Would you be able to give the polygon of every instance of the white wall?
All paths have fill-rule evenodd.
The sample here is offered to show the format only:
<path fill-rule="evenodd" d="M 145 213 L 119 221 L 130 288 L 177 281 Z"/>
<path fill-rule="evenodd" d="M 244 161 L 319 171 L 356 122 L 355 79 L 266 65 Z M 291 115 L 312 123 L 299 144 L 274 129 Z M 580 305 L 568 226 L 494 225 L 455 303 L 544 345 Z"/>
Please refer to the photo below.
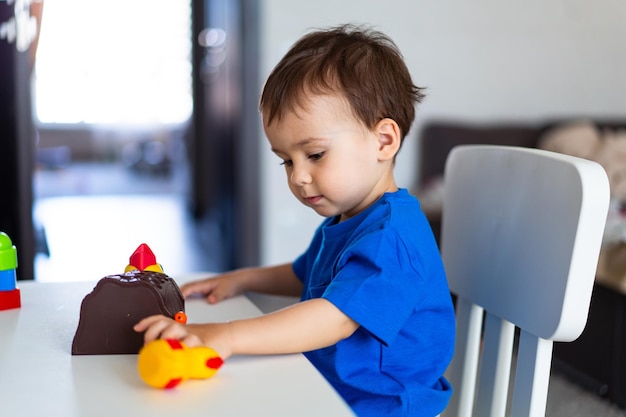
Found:
<path fill-rule="evenodd" d="M 496 0 L 452 1 L 418 0 L 319 0 L 313 1 L 263 0 L 261 20 L 261 79 L 265 78 L 291 44 L 310 29 L 343 23 L 366 23 L 388 34 L 397 43 L 405 58 L 417 85 L 428 87 L 427 98 L 418 109 L 416 123 L 399 156 L 396 172 L 399 185 L 407 187 L 413 184 L 416 170 L 417 134 L 423 122 L 436 117 L 485 122 L 515 120 L 534 121 L 556 117 L 626 118 L 626 2 L 619 0 L 530 0 L 522 2 Z M 301 205 L 288 190 L 284 172 L 261 134 L 264 142 L 262 148 L 262 264 L 272 264 L 291 260 L 305 249 L 314 230 L 322 219 L 311 210 Z"/>

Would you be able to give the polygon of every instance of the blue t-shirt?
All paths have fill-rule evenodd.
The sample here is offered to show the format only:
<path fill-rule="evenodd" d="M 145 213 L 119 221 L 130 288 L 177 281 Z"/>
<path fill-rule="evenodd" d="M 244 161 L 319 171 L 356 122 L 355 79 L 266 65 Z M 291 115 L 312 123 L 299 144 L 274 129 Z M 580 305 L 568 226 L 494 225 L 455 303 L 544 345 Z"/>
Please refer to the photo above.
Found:
<path fill-rule="evenodd" d="M 350 405 L 358 416 L 389 416 L 434 417 L 447 406 L 452 390 L 443 375 L 453 355 L 455 326 L 454 310 L 439 251 L 431 230 L 417 200 L 403 188 L 394 193 L 386 193 L 374 204 L 354 217 L 337 224 L 335 218 L 327 218 L 317 230 L 307 251 L 294 261 L 293 270 L 304 283 L 303 300 L 324 297 L 360 325 L 353 335 L 329 347 L 305 353 L 308 358 Z"/>

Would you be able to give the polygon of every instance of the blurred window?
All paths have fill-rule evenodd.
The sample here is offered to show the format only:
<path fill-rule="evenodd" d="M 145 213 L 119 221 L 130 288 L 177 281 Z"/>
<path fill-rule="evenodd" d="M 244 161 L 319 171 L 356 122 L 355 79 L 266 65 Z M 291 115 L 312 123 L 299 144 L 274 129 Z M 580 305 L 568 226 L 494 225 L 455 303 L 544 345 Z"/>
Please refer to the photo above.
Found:
<path fill-rule="evenodd" d="M 60 123 L 67 124 L 131 125 L 179 124 L 189 120 L 192 110 L 191 73 L 191 1 L 140 0 L 45 0 L 34 82 L 34 111 L 37 121 L 42 124 Z"/>

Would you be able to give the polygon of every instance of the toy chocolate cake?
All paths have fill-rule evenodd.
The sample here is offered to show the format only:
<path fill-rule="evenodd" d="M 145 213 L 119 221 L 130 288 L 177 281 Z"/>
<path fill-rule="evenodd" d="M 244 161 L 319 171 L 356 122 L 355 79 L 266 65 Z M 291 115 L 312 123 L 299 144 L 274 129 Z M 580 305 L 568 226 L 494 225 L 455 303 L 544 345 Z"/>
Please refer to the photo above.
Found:
<path fill-rule="evenodd" d="M 159 314 L 184 322 L 187 318 L 184 314 L 184 299 L 178 286 L 174 280 L 163 272 L 147 245 L 142 244 L 130 258 L 131 263 L 123 274 L 107 276 L 99 280 L 92 292 L 86 295 L 81 304 L 79 323 L 72 344 L 72 355 L 120 354 L 137 354 L 143 345 L 143 334 L 134 331 L 133 326 L 142 319 L 149 316 Z"/>

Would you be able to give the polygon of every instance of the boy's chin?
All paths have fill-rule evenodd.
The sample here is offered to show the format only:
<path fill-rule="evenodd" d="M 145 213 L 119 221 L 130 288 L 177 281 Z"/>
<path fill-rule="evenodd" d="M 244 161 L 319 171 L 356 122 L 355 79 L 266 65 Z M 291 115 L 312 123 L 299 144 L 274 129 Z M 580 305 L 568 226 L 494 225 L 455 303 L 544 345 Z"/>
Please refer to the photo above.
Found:
<path fill-rule="evenodd" d="M 314 211 L 319 215 L 323 217 L 330 218 L 338 216 L 342 215 L 339 213 L 335 210 L 331 210 L 325 209 L 321 207 L 313 207 L 306 205 Z"/>

